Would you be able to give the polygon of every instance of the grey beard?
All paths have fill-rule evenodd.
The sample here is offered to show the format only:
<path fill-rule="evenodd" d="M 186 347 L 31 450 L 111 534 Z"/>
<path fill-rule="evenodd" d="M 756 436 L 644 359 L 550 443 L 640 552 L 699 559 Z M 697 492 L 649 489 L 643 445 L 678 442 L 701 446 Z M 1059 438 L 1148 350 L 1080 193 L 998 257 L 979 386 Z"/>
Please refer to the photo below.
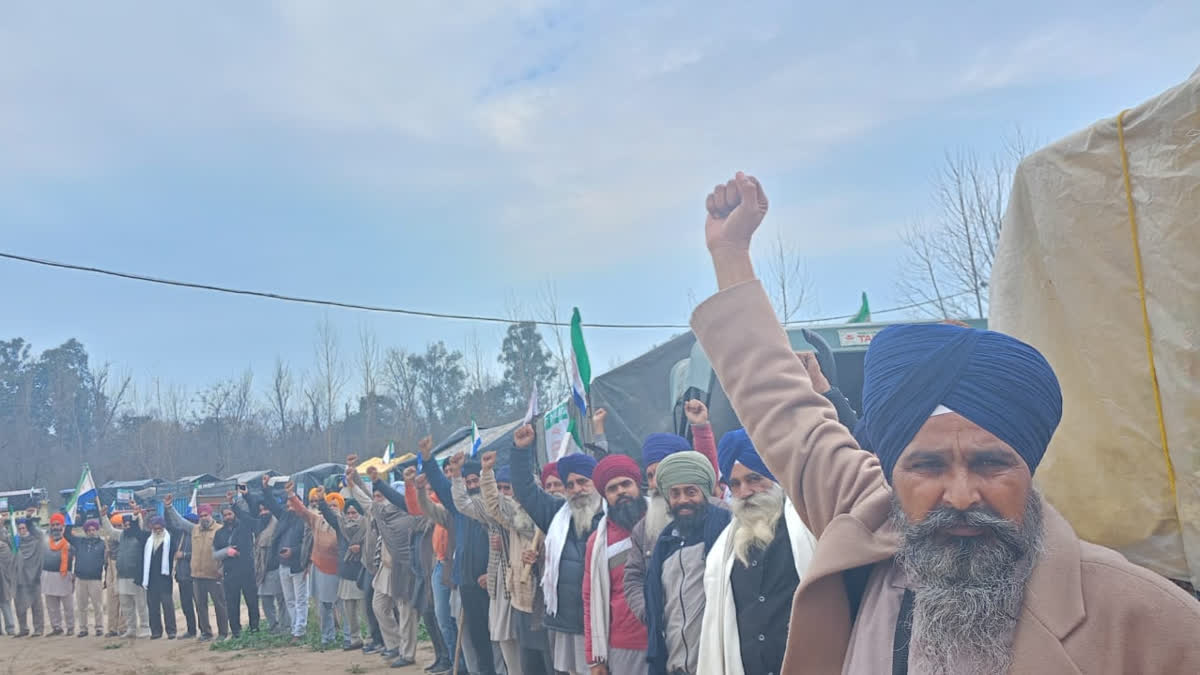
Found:
<path fill-rule="evenodd" d="M 1039 494 L 1031 490 L 1022 523 L 1011 522 L 986 509 L 959 511 L 945 507 L 931 512 L 920 522 L 910 523 L 893 494 L 891 519 L 901 535 L 896 561 L 913 585 L 915 597 L 911 636 L 910 656 L 915 671 L 932 675 L 987 675 L 1007 673 L 1012 661 L 1011 646 L 1026 587 L 1043 546 L 1043 513 Z M 944 529 L 957 526 L 980 527 L 987 533 L 979 537 L 945 537 Z"/>
<path fill-rule="evenodd" d="M 603 499 L 599 493 L 593 491 L 582 495 L 577 495 L 568 501 L 571 512 L 576 535 L 582 538 L 592 530 L 595 514 L 601 510 Z"/>
<path fill-rule="evenodd" d="M 644 518 L 645 540 L 651 548 L 657 541 L 662 532 L 670 521 L 671 517 L 668 501 L 656 490 L 650 490 L 650 502 Z"/>
<path fill-rule="evenodd" d="M 514 498 L 505 495 L 501 495 L 501 500 L 511 503 L 512 509 L 512 525 L 514 530 L 521 536 L 527 538 L 533 538 L 536 534 L 536 525 L 527 512 L 518 504 Z"/>
<path fill-rule="evenodd" d="M 733 532 L 733 546 L 736 557 L 744 565 L 749 565 L 749 553 L 754 550 L 766 549 L 774 539 L 778 522 L 783 516 L 785 498 L 782 488 L 777 484 L 773 484 L 768 491 L 755 494 L 743 499 L 734 498 L 732 508 L 738 527 Z"/>

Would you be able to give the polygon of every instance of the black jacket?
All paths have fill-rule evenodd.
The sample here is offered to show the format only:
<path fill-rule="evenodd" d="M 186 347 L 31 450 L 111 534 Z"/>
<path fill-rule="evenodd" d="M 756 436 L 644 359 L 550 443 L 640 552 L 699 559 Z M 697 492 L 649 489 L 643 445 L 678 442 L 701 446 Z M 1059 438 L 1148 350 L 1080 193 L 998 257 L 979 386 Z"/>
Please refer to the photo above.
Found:
<path fill-rule="evenodd" d="M 270 486 L 264 488 L 264 502 L 278 521 L 275 532 L 275 539 L 271 546 L 270 558 L 279 560 L 280 567 L 287 565 L 292 573 L 298 574 L 305 569 L 307 563 L 302 553 L 306 525 L 301 518 L 276 499 Z M 285 548 L 290 549 L 291 556 L 287 561 L 280 557 L 280 551 Z"/>
<path fill-rule="evenodd" d="M 584 633 L 582 590 L 588 533 L 579 537 L 572 522 L 560 559 L 557 586 L 557 613 L 544 619 L 545 626 L 561 632 L 580 634 Z M 545 493 L 535 482 L 530 448 L 521 449 L 514 446 L 510 452 L 514 495 L 517 501 L 543 532 L 548 532 L 555 516 L 566 502 L 561 498 Z M 604 514 L 599 510 L 593 520 L 593 529 Z"/>
<path fill-rule="evenodd" d="M 77 536 L 71 533 L 71 528 L 67 528 L 64 533 L 75 555 L 75 576 L 82 580 L 98 581 L 102 579 L 106 561 L 106 543 L 104 539 L 99 537 Z"/>
<path fill-rule="evenodd" d="M 793 596 L 799 581 L 785 519 L 781 518 L 776 527 L 776 536 L 766 548 L 755 548 L 748 552 L 749 566 L 736 559 L 730 577 L 737 616 L 737 621 L 744 672 L 779 673 L 782 665 L 787 638 Z"/>
<path fill-rule="evenodd" d="M 143 578 L 144 546 L 146 541 L 150 534 L 148 530 L 142 530 L 135 519 L 132 525 L 121 533 L 117 564 L 118 578 L 134 580 L 140 586 Z"/>
<path fill-rule="evenodd" d="M 237 517 L 233 525 L 226 523 L 214 534 L 214 553 L 218 553 L 232 546 L 238 550 L 237 557 L 227 557 L 223 559 L 222 570 L 225 579 L 243 581 L 248 580 L 253 583 L 255 576 L 254 556 L 256 531 L 260 520 L 252 517 L 243 499 L 236 499 L 232 507 Z"/>
<path fill-rule="evenodd" d="M 148 570 L 149 584 L 150 588 L 169 590 L 171 587 L 172 573 L 176 564 L 175 555 L 180 545 L 180 539 L 177 531 L 167 530 L 170 536 L 169 546 L 165 545 L 157 548 L 153 551 L 147 569 L 143 569 L 143 574 Z M 144 545 L 152 537 L 152 533 L 147 532 L 147 537 L 143 543 L 143 549 L 139 550 L 139 556 L 144 562 Z M 162 574 L 163 555 L 167 555 L 167 574 Z M 139 576 L 137 580 L 140 585 L 144 577 Z"/>

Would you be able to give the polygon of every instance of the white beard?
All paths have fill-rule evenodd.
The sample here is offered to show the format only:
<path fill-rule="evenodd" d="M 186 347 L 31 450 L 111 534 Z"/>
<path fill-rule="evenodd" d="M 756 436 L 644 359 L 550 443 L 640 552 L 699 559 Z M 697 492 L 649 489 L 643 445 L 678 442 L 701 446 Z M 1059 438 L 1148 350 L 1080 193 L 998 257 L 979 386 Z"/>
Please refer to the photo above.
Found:
<path fill-rule="evenodd" d="M 745 499 L 733 499 L 732 508 L 738 526 L 733 533 L 734 552 L 738 560 L 744 565 L 749 565 L 749 553 L 754 550 L 767 548 L 775 538 L 778 522 L 783 516 L 785 498 L 782 488 L 777 484 L 773 484 L 768 491 L 755 494 Z"/>
<path fill-rule="evenodd" d="M 669 504 L 665 498 L 656 490 L 650 490 L 650 500 L 647 511 L 644 517 L 646 542 L 652 548 L 671 519 Z"/>
<path fill-rule="evenodd" d="M 532 538 L 535 534 L 537 529 L 535 523 L 526 511 L 511 497 L 501 495 L 501 499 L 510 502 L 513 507 L 512 511 L 513 515 L 512 520 L 513 529 L 522 536 L 528 538 Z"/>
<path fill-rule="evenodd" d="M 592 491 L 582 497 L 577 496 L 568 501 L 571 512 L 576 535 L 582 538 L 592 531 L 594 515 L 602 509 L 602 496 L 597 492 Z"/>

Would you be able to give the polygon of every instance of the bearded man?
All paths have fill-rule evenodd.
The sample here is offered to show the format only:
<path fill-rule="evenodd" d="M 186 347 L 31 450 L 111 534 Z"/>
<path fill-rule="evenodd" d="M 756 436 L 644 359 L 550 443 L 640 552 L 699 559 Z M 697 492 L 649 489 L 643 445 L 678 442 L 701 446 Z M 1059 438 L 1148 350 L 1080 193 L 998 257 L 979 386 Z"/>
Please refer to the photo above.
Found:
<path fill-rule="evenodd" d="M 229 636 L 229 624 L 223 580 L 223 558 L 217 556 L 219 550 L 214 546 L 216 534 L 219 530 L 214 519 L 212 505 L 202 504 L 197 507 L 198 523 L 194 524 L 184 518 L 173 508 L 164 509 L 165 520 L 171 531 L 190 533 L 192 552 L 190 560 L 196 613 L 200 633 L 199 640 L 205 642 L 213 640 L 213 632 L 208 609 L 209 600 L 213 604 L 219 639 L 224 640 Z M 143 535 L 138 552 L 139 561 L 146 541 Z M 139 565 L 138 576 L 140 581 L 142 571 Z"/>
<path fill-rule="evenodd" d="M 629 675 L 645 673 L 646 628 L 629 608 L 624 591 L 625 568 L 632 546 L 630 532 L 646 513 L 647 501 L 641 494 L 641 471 L 636 461 L 626 455 L 610 454 L 599 461 L 593 473 L 593 483 L 607 503 L 607 512 L 599 521 L 587 544 L 583 585 L 583 600 L 586 656 L 593 675 Z"/>
<path fill-rule="evenodd" d="M 584 453 L 567 455 L 558 460 L 557 468 L 565 487 L 566 499 L 550 495 L 538 488 L 535 482 L 531 448 L 535 439 L 533 428 L 526 424 L 514 432 L 514 445 L 511 456 L 514 495 L 518 502 L 546 534 L 542 587 L 546 603 L 545 625 L 549 629 L 555 670 L 576 675 L 590 672 L 587 661 L 584 640 L 582 588 L 587 539 L 602 515 L 602 498 L 593 485 L 591 480 L 597 461 Z"/>
<path fill-rule="evenodd" d="M 19 632 L 16 637 L 40 637 L 44 629 L 44 605 L 42 595 L 42 573 L 46 556 L 49 551 L 44 534 L 37 528 L 35 511 L 31 508 L 24 519 L 17 522 L 18 542 L 14 555 L 12 578 L 14 586 L 14 596 Z M 31 618 L 31 623 L 26 622 Z"/>
<path fill-rule="evenodd" d="M 507 575 L 504 580 L 516 623 L 517 640 L 521 650 L 519 671 L 527 675 L 552 675 L 554 671 L 548 637 L 543 621 L 545 604 L 539 581 L 538 568 L 544 535 L 529 515 L 514 499 L 510 466 L 496 467 L 496 452 L 486 452 L 481 457 L 481 490 L 485 508 L 492 519 L 503 527 L 506 535 Z M 547 467 L 554 467 L 548 463 L 542 470 L 543 487 L 546 487 Z"/>
<path fill-rule="evenodd" d="M 706 557 L 730 521 L 730 512 L 708 503 L 718 482 L 710 460 L 694 450 L 671 454 L 658 465 L 657 485 L 667 496 L 673 518 L 656 543 L 648 566 L 645 591 L 647 611 L 648 644 L 647 657 L 650 675 L 692 675 L 696 673 L 700 647 L 700 635 L 705 607 L 704 578 Z"/>
<path fill-rule="evenodd" d="M 742 429 L 726 433 L 719 444 L 718 456 L 721 473 L 732 492 L 733 520 L 715 544 L 706 564 L 705 581 L 706 608 L 703 620 L 699 669 L 700 675 L 743 675 L 747 673 L 780 674 L 787 641 L 791 599 L 810 562 L 817 543 Z"/>
<path fill-rule="evenodd" d="M 41 580 L 41 591 L 44 595 L 47 613 L 52 629 L 51 636 L 70 635 L 74 633 L 74 609 L 75 577 L 74 572 L 75 552 L 68 539 L 64 536 L 65 526 L 65 516 L 61 513 L 56 513 L 51 516 Z"/>
<path fill-rule="evenodd" d="M 464 616 L 463 623 L 472 648 L 471 670 L 482 675 L 495 675 L 495 662 L 488 630 L 490 600 L 487 591 L 487 575 L 490 556 L 490 542 L 487 526 L 469 517 L 455 506 L 451 482 L 436 461 L 426 458 L 423 462 L 423 470 L 429 486 L 438 497 L 442 505 L 453 517 L 455 536 L 453 576 L 458 588 Z M 448 464 L 448 473 L 455 478 L 461 477 L 467 489 L 478 489 L 480 466 L 476 461 L 466 462 L 460 454 Z"/>
<path fill-rule="evenodd" d="M 625 570 L 624 588 L 629 607 L 644 625 L 647 621 L 644 594 L 646 567 L 661 533 L 671 519 L 670 509 L 666 497 L 658 488 L 656 476 L 659 463 L 669 455 L 694 449 L 686 439 L 678 435 L 669 433 L 655 433 L 646 437 L 642 449 L 642 461 L 648 489 L 649 505 L 645 517 L 634 528 L 631 533 L 632 548 Z M 709 420 L 708 410 L 703 402 L 693 399 L 685 403 L 685 413 L 688 418 L 696 450 L 711 461 L 714 472 L 718 471 L 716 442 Z M 709 500 L 712 505 L 724 507 L 724 503 L 715 496 Z"/>
<path fill-rule="evenodd" d="M 708 195 L 706 233 L 721 292 L 697 309 L 691 323 L 725 390 L 759 451 L 818 541 L 811 568 L 795 594 L 783 671 L 790 673 L 1170 673 L 1200 672 L 1200 604 L 1166 579 L 1130 563 L 1115 552 L 1078 540 L 1067 521 L 1035 491 L 1032 478 L 1060 421 L 1063 397 L 1052 367 L 1036 349 L 1007 335 L 942 324 L 891 327 L 874 336 L 864 363 L 863 414 L 853 436 L 838 420 L 833 406 L 816 391 L 826 386 L 812 357 L 797 359 L 755 274 L 749 253 L 751 239 L 767 210 L 766 194 L 753 178 L 740 174 Z"/>
<path fill-rule="evenodd" d="M 459 476 L 452 480 L 452 497 L 458 512 L 487 527 L 490 544 L 486 578 L 478 581 L 486 589 L 489 600 L 487 626 L 491 641 L 499 650 L 507 670 L 520 670 L 521 653 L 511 596 L 507 582 L 509 559 L 505 552 L 506 543 L 506 531 L 500 523 L 492 518 L 485 505 L 482 493 L 482 475 L 485 470 L 490 470 L 496 479 L 495 453 L 488 453 L 489 466 L 485 467 L 482 457 L 479 463 L 465 461 L 461 453 L 450 461 L 460 467 Z M 496 488 L 511 493 L 511 479 L 506 466 L 498 470 L 504 474 L 502 484 Z"/>

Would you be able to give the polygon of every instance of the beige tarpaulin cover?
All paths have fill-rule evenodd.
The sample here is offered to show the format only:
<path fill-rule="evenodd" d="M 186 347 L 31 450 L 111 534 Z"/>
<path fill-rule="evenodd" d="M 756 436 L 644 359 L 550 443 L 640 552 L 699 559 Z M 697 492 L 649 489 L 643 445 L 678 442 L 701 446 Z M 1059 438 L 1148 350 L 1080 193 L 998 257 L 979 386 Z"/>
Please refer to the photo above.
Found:
<path fill-rule="evenodd" d="M 1116 117 L 1103 120 L 1024 159 L 1016 173 L 991 279 L 990 327 L 1028 341 L 1045 353 L 1063 383 L 1064 420 L 1037 474 L 1038 485 L 1084 539 L 1120 550 L 1132 561 L 1172 578 L 1200 583 L 1200 189 L 1200 74 L 1198 70 L 1187 82 L 1125 113 L 1123 123 L 1133 204 L 1142 263 L 1150 341 L 1157 374 L 1169 462 L 1164 447 L 1148 351 Z"/>

